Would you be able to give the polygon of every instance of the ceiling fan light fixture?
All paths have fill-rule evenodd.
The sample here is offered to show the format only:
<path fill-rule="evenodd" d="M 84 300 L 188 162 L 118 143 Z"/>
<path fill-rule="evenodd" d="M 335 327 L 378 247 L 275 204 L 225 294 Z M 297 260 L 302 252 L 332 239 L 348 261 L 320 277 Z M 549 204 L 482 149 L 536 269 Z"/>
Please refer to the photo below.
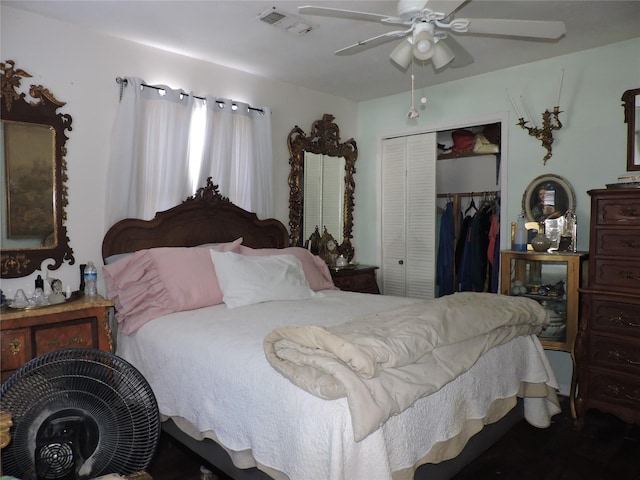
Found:
<path fill-rule="evenodd" d="M 455 58 L 455 54 L 452 50 L 444 41 L 440 40 L 435 45 L 433 49 L 434 53 L 431 59 L 433 65 L 435 69 L 439 69 L 449 64 Z"/>
<path fill-rule="evenodd" d="M 429 32 L 425 31 L 419 31 L 414 35 L 413 40 L 413 55 L 419 60 L 427 60 L 431 58 L 434 54 L 434 38 Z"/>
<path fill-rule="evenodd" d="M 403 69 L 407 69 L 411 63 L 413 59 L 413 46 L 409 40 L 405 39 L 394 48 L 390 55 L 391 60 L 395 62 L 399 66 Z"/>

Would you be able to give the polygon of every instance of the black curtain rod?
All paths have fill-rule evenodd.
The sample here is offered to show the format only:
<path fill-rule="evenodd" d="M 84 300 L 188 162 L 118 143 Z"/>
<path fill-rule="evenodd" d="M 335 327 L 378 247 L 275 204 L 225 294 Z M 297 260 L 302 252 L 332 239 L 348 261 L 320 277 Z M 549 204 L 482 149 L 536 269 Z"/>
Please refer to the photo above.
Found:
<path fill-rule="evenodd" d="M 470 192 L 448 193 L 441 193 L 437 194 L 437 198 L 443 198 L 456 196 L 461 197 L 466 197 L 489 196 L 498 196 L 500 192 L 498 191 L 481 191 L 477 192 Z"/>
<path fill-rule="evenodd" d="M 123 87 L 127 85 L 128 81 L 126 78 L 116 77 L 116 81 L 120 86 L 121 89 L 120 98 L 122 97 L 122 91 Z M 158 90 L 163 90 L 163 88 L 158 86 L 150 85 L 142 83 L 142 87 L 152 88 Z M 263 109 L 249 106 L 248 105 L 248 109 L 262 113 L 264 113 Z M 193 99 L 194 98 L 201 100 L 206 100 L 204 97 L 193 95 Z M 219 104 L 224 104 L 224 102 L 219 100 L 214 100 Z M 188 96 L 189 94 L 184 93 Z"/>

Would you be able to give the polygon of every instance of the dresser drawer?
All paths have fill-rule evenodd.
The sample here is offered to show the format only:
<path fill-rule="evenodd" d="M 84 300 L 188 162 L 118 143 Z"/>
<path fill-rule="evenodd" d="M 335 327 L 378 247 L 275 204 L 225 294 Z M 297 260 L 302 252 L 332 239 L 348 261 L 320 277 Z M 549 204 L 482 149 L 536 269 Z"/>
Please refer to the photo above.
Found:
<path fill-rule="evenodd" d="M 640 338 L 640 303 L 629 303 L 619 300 L 609 299 L 605 296 L 590 295 L 585 297 L 589 303 L 589 308 L 591 313 L 589 318 L 590 328 L 596 331 L 605 331 L 619 334 L 630 337 Z"/>
<path fill-rule="evenodd" d="M 3 331 L 1 337 L 1 355 L 0 359 L 3 371 L 8 370 L 15 370 L 27 361 L 31 359 L 31 352 L 30 329 L 16 329 Z"/>
<path fill-rule="evenodd" d="M 87 318 L 71 322 L 66 322 L 58 324 L 53 324 L 34 329 L 35 343 L 34 341 L 35 355 L 41 355 L 49 352 L 67 348 L 97 348 L 97 332 L 95 326 L 95 318 Z"/>
<path fill-rule="evenodd" d="M 377 284 L 375 271 L 378 267 L 365 267 L 357 267 L 354 269 L 340 270 L 338 271 L 332 270 L 331 273 L 335 286 L 344 291 L 379 294 L 380 292 Z"/>
<path fill-rule="evenodd" d="M 619 259 L 599 258 L 596 256 L 592 261 L 592 268 L 590 273 L 591 287 L 600 288 L 604 286 L 623 289 L 630 292 L 638 292 L 640 285 L 640 261 L 633 261 L 629 259 Z"/>
<path fill-rule="evenodd" d="M 599 225 L 636 225 L 640 226 L 640 200 L 636 194 L 634 199 L 632 193 L 626 198 L 611 198 L 601 197 L 596 200 L 597 206 L 596 205 L 597 216 L 596 223 Z"/>
<path fill-rule="evenodd" d="M 640 410 L 640 378 L 612 374 L 594 369 L 589 372 L 589 396 L 595 400 L 607 405 L 618 405 L 630 408 L 636 412 Z"/>
<path fill-rule="evenodd" d="M 593 248 L 595 249 L 595 255 L 623 256 L 629 258 L 640 258 L 640 229 L 608 229 L 604 228 L 596 230 Z"/>
<path fill-rule="evenodd" d="M 637 375 L 640 382 L 640 341 L 635 343 L 597 335 L 591 335 L 590 340 L 590 362 L 592 365 L 615 370 L 621 372 Z"/>

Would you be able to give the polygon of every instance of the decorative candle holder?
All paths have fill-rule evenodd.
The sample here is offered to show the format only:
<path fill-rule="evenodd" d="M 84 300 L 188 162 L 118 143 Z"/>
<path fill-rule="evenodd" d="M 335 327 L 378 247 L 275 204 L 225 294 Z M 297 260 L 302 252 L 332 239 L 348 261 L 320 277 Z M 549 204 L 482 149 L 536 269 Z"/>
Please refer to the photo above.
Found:
<path fill-rule="evenodd" d="M 552 156 L 552 145 L 554 140 L 552 131 L 562 129 L 562 124 L 559 119 L 559 114 L 563 112 L 559 111 L 559 106 L 555 106 L 552 113 L 547 109 L 542 115 L 542 127 L 530 126 L 526 123 L 530 123 L 520 116 L 518 124 L 524 129 L 528 131 L 529 135 L 534 137 L 541 141 L 543 147 L 547 150 L 547 154 L 543 157 L 543 163 L 546 165 L 547 160 Z"/>

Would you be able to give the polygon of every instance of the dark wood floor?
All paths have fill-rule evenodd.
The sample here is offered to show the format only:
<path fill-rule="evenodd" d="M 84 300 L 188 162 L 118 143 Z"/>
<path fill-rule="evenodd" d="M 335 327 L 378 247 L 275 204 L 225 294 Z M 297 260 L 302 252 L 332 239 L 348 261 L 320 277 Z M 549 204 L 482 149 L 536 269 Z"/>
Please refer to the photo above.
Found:
<path fill-rule="evenodd" d="M 479 458 L 456 476 L 455 480 L 640 480 L 640 426 L 626 424 L 612 416 L 595 411 L 588 411 L 586 424 L 582 431 L 575 430 L 564 398 L 563 412 L 553 418 L 553 423 L 549 429 L 537 429 L 523 421 Z M 163 435 L 158 453 L 148 471 L 153 475 L 154 480 L 229 480 L 227 476 L 219 473 L 202 475 L 200 471 L 202 461 Z"/>

